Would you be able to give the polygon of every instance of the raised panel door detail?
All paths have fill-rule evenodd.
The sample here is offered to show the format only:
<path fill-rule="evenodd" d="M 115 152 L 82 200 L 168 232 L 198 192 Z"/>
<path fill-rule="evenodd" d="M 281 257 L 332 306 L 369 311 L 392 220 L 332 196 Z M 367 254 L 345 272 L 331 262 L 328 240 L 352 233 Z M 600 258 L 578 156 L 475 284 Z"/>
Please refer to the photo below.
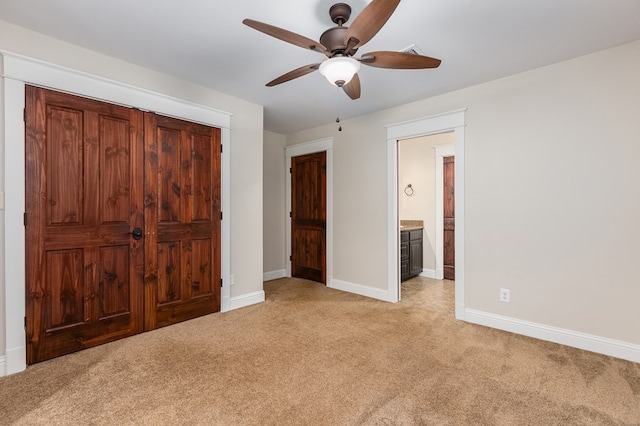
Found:
<path fill-rule="evenodd" d="M 99 280 L 100 310 L 100 317 L 102 318 L 124 313 L 128 313 L 130 308 L 129 281 L 130 262 L 129 245 L 100 248 L 99 262 L 100 268 Z"/>
<path fill-rule="evenodd" d="M 84 322 L 85 316 L 84 311 L 85 291 L 83 275 L 83 252 L 79 249 L 75 250 L 67 250 L 51 251 L 46 254 L 46 267 L 49 272 L 47 276 L 47 286 L 43 289 L 45 308 L 47 312 L 44 328 L 47 332 L 57 328 L 69 326 Z"/>
<path fill-rule="evenodd" d="M 187 204 L 191 207 L 191 212 L 190 216 L 192 221 L 208 221 L 212 220 L 212 211 L 213 189 L 211 184 L 212 180 L 211 174 L 214 169 L 212 162 L 214 157 L 212 151 L 213 147 L 210 142 L 210 138 L 199 135 L 194 135 L 191 150 L 191 161 L 188 162 L 190 168 L 189 173 L 189 187 L 188 193 L 191 198 L 191 203 Z M 185 160 L 184 164 L 188 163 Z"/>
<path fill-rule="evenodd" d="M 47 181 L 48 225 L 80 224 L 83 218 L 83 199 L 84 191 L 82 179 L 84 166 L 83 157 L 83 111 L 49 105 L 46 109 L 46 146 L 45 151 L 48 156 L 46 169 L 48 174 Z"/>
<path fill-rule="evenodd" d="M 157 153 L 159 165 L 157 170 L 159 185 L 159 213 L 158 222 L 178 222 L 180 219 L 181 201 L 180 162 L 181 157 L 180 144 L 180 133 L 178 130 L 165 128 L 158 128 L 157 133 L 160 146 L 160 151 Z"/>
<path fill-rule="evenodd" d="M 324 254 L 322 250 L 322 245 L 317 242 L 324 238 L 324 232 L 310 227 L 307 228 L 300 226 L 294 236 L 294 240 L 296 249 L 293 253 L 293 261 L 298 271 L 302 271 L 317 282 L 322 279 L 320 272 L 323 268 L 324 258 Z"/>
<path fill-rule="evenodd" d="M 211 252 L 212 245 L 209 239 L 203 240 L 194 240 L 191 242 L 190 257 L 190 274 L 188 278 L 190 285 L 190 294 L 192 299 L 194 298 L 211 295 L 212 291 L 212 276 L 211 272 L 212 268 L 211 260 L 213 256 Z"/>
<path fill-rule="evenodd" d="M 158 244 L 158 260 L 159 270 L 157 299 L 159 304 L 167 304 L 182 300 L 181 283 L 181 267 L 180 242 L 164 242 Z"/>
<path fill-rule="evenodd" d="M 127 121 L 100 116 L 100 141 L 102 145 L 100 149 L 101 158 L 100 158 L 102 174 L 99 189 L 101 193 L 100 201 L 102 218 L 102 223 L 128 223 L 130 217 L 131 193 L 131 165 L 129 139 L 127 134 L 130 128 Z"/>

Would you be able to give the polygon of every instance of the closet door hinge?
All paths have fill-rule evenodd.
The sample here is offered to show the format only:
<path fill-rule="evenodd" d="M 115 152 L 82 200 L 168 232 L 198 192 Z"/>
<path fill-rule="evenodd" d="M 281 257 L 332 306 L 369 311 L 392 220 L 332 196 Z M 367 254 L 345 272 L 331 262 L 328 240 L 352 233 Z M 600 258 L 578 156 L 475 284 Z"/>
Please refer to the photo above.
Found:
<path fill-rule="evenodd" d="M 223 280 L 221 277 L 220 282 L 220 286 L 222 289 L 223 285 Z"/>

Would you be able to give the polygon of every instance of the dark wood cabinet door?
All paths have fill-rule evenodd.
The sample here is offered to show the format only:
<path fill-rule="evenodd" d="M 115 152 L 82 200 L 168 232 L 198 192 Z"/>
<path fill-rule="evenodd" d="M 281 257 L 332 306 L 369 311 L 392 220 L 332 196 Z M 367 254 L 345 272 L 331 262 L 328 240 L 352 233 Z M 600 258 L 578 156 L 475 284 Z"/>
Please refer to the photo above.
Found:
<path fill-rule="evenodd" d="M 187 122 L 150 113 L 145 113 L 145 236 L 147 247 L 145 258 L 145 330 L 153 329 L 200 316 L 220 310 L 221 264 L 221 225 L 221 187 L 220 176 L 221 142 L 219 129 Z"/>
<path fill-rule="evenodd" d="M 292 210 L 291 214 L 292 250 L 291 258 L 292 276 L 312 280 L 326 284 L 326 158 L 326 152 L 320 152 L 292 158 L 291 177 Z"/>
<path fill-rule="evenodd" d="M 423 238 L 419 239 L 410 241 L 409 251 L 410 255 L 409 264 L 410 265 L 409 272 L 409 276 L 416 276 L 422 273 L 423 265 Z"/>
<path fill-rule="evenodd" d="M 26 247 L 26 315 L 27 363 L 30 364 L 134 334 L 142 330 L 143 246 L 143 240 L 134 240 L 131 234 L 134 228 L 143 226 L 142 190 L 143 186 L 142 153 L 143 116 L 140 111 L 28 86 L 25 91 Z"/>
<path fill-rule="evenodd" d="M 400 244 L 400 271 L 401 281 L 407 280 L 410 276 L 410 267 L 409 262 L 410 258 L 409 249 L 410 251 L 409 242 L 409 231 L 401 231 L 400 236 L 401 243 Z"/>
<path fill-rule="evenodd" d="M 455 280 L 455 212 L 454 157 L 443 157 L 444 209 L 444 242 L 444 256 L 443 263 L 445 279 Z"/>

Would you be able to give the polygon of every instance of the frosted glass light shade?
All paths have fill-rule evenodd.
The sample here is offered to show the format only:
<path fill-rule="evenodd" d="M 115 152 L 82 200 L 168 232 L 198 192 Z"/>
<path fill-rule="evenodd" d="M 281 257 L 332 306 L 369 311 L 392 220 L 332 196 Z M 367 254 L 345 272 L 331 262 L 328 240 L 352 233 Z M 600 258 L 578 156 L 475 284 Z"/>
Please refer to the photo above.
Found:
<path fill-rule="evenodd" d="M 353 77 L 358 71 L 360 68 L 360 63 L 356 60 L 350 57 L 334 57 L 324 61 L 319 68 L 320 73 L 332 84 L 339 86 L 349 83 Z"/>

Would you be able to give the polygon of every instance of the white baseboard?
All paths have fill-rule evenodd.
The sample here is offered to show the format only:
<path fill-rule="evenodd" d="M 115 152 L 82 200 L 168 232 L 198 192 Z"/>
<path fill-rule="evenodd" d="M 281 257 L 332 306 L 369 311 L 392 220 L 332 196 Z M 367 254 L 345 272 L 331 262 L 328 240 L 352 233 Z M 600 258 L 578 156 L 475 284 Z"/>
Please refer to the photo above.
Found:
<path fill-rule="evenodd" d="M 4 357 L 0 357 L 0 377 L 5 375 L 9 375 L 17 373 L 25 370 L 27 366 L 26 363 L 26 347 L 20 347 L 12 349 L 7 349 Z"/>
<path fill-rule="evenodd" d="M 393 295 L 390 295 L 386 289 L 381 289 L 363 285 L 332 279 L 327 287 L 339 290 L 364 296 L 389 302 L 397 302 L 397 296 Z"/>
<path fill-rule="evenodd" d="M 437 274 L 435 270 L 425 269 L 424 268 L 420 274 L 420 276 L 433 279 L 437 279 Z"/>
<path fill-rule="evenodd" d="M 287 276 L 286 269 L 282 269 L 280 270 L 272 271 L 263 273 L 263 281 L 268 281 L 283 278 Z"/>
<path fill-rule="evenodd" d="M 265 301 L 265 295 L 264 291 L 257 291 L 259 292 L 250 293 L 243 295 L 229 298 L 228 307 L 228 311 L 233 310 L 260 303 Z"/>
<path fill-rule="evenodd" d="M 465 321 L 527 336 L 585 350 L 635 362 L 640 362 L 640 345 L 625 342 L 574 331 L 521 320 L 470 309 L 466 309 L 464 319 Z"/>

